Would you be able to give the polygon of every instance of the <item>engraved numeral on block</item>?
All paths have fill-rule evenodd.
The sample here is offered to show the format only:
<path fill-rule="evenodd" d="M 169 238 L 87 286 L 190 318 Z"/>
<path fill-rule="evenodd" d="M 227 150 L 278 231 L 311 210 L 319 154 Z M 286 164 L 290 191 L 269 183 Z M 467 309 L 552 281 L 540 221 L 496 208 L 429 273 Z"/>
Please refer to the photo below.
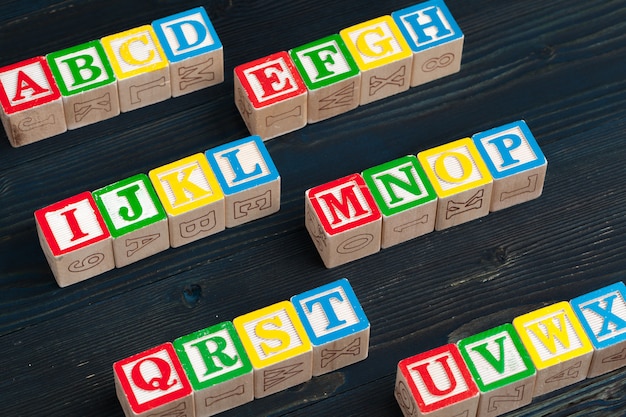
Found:
<path fill-rule="evenodd" d="M 427 72 L 431 72 L 439 68 L 444 68 L 451 64 L 454 61 L 455 57 L 453 53 L 446 53 L 438 57 L 432 58 L 424 62 L 422 66 L 422 71 Z"/>
<path fill-rule="evenodd" d="M 101 263 L 105 259 L 105 255 L 101 253 L 95 253 L 89 255 L 81 260 L 77 260 L 73 262 L 67 267 L 70 272 L 80 272 L 88 270 L 95 267 Z"/>

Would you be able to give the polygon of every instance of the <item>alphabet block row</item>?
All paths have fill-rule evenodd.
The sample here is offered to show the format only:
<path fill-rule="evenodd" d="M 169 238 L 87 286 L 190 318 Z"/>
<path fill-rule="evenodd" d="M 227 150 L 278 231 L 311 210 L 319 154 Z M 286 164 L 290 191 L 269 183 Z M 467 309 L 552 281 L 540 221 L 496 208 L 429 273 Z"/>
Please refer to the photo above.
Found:
<path fill-rule="evenodd" d="M 511 324 L 505 324 L 463 339 L 454 344 L 445 345 L 400 361 L 398 365 L 395 387 L 395 396 L 405 417 L 433 416 L 495 417 L 529 404 L 533 398 L 622 367 L 626 365 L 626 287 L 622 281 L 575 298 L 569 302 L 561 302 L 547 306 L 515 318 Z"/>
<path fill-rule="evenodd" d="M 443 1 L 431 0 L 381 17 L 346 28 L 335 34 L 293 49 L 276 53 L 238 66 L 234 70 L 234 89 L 235 103 L 251 134 L 257 134 L 265 140 L 302 128 L 308 123 L 314 123 L 349 111 L 359 106 L 397 94 L 424 83 L 458 72 L 460 68 L 464 36 Z"/>
<path fill-rule="evenodd" d="M 157 20 L 152 23 L 75 46 L 0 68 L 0 102 L 2 121 L 11 145 L 17 147 L 100 121 L 158 102 L 221 83 L 224 78 L 222 45 L 203 7 L 199 7 Z"/>
<path fill-rule="evenodd" d="M 368 354 L 370 325 L 347 279 L 342 279 L 292 297 L 290 301 L 283 301 L 238 317 L 231 322 L 224 322 L 179 338 L 117 362 L 113 366 L 117 395 L 127 417 L 154 416 L 170 416 L 207 417 L 286 389 L 327 373 L 365 359 Z"/>
<path fill-rule="evenodd" d="M 222 231 L 277 212 L 280 207 L 280 176 L 261 138 L 257 136 L 251 136 L 216 147 L 151 170 L 148 175 L 138 174 L 94 191 L 81 193 L 38 210 L 34 213 L 40 244 L 59 286 L 64 287 L 113 269 L 122 267 L 172 247 L 178 247 Z"/>
<path fill-rule="evenodd" d="M 326 267 L 331 268 L 375 253 L 380 250 L 437 230 L 441 230 L 485 216 L 489 213 L 539 197 L 542 193 L 547 167 L 547 161 L 525 122 L 518 121 L 503 126 L 421 152 L 416 155 L 409 155 L 312 188 L 305 192 L 305 225 Z"/>

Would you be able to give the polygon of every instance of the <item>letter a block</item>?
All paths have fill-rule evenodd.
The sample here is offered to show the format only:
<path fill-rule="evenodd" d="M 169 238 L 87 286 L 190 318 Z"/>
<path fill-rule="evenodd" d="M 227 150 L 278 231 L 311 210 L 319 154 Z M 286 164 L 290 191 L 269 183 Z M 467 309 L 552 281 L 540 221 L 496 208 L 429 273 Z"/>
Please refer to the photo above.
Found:
<path fill-rule="evenodd" d="M 394 395 L 405 417 L 423 416 L 436 417 L 448 417 L 453 416 L 472 417 L 476 415 L 479 398 L 479 392 L 455 344 L 448 344 L 403 360 L 399 361 Z"/>
<path fill-rule="evenodd" d="M 369 345 L 370 325 L 347 279 L 342 279 L 292 297 L 291 300 L 305 328 L 313 346 L 313 375 L 318 376 L 366 359 L 368 355 Z"/>
<path fill-rule="evenodd" d="M 194 391 L 195 417 L 208 417 L 254 400 L 253 370 L 251 364 L 238 336 L 231 322 L 224 322 L 176 339 L 173 343 L 174 347 Z"/>
<path fill-rule="evenodd" d="M 286 300 L 250 313 L 238 317 L 233 320 L 234 325 L 248 354 L 254 370 L 254 384 L 255 398 L 261 398 L 266 396 L 310 380 L 312 376 L 312 349 L 311 344 L 292 304 Z"/>
<path fill-rule="evenodd" d="M 593 348 L 574 312 L 568 302 L 560 302 L 531 312 L 515 318 L 513 324 L 532 360 L 537 371 L 537 376 L 533 397 L 545 394 L 580 381 L 586 378 L 593 353 Z"/>
<path fill-rule="evenodd" d="M 113 269 L 115 265 L 111 237 L 103 219 L 98 210 L 92 196 L 88 191 L 38 210 L 34 214 L 40 243 L 47 260 L 59 286 L 64 287 Z"/>
<path fill-rule="evenodd" d="M 595 377 L 622 367 L 626 365 L 626 287 L 622 281 L 576 298 L 570 301 L 573 308 L 595 349 L 587 377 Z"/>
<path fill-rule="evenodd" d="M 170 64 L 170 75 L 172 96 L 176 97 L 223 82 L 224 78 L 223 55 L 223 47 L 204 8 L 199 7 L 157 20 L 151 23 Z"/>
<path fill-rule="evenodd" d="M 358 174 L 354 174 L 311 188 L 305 192 L 305 225 L 326 267 L 331 268 L 379 252 L 380 248 L 382 225 L 381 214 L 373 198 L 362 177 Z"/>

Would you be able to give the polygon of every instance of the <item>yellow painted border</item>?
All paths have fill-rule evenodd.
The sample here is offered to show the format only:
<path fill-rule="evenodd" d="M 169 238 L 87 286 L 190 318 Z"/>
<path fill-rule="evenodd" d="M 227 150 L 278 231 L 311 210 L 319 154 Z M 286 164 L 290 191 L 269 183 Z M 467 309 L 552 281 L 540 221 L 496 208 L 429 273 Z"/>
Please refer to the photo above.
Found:
<path fill-rule="evenodd" d="M 113 69 L 118 79 L 125 79 L 136 75 L 150 72 L 165 68 L 169 65 L 169 63 L 153 28 L 149 25 L 144 25 L 139 27 L 115 34 L 103 37 L 101 41 Z M 157 52 L 161 60 L 160 62 L 143 66 L 131 71 L 124 72 L 120 65 L 116 54 L 113 49 L 111 42 L 115 40 L 143 33 L 147 33 L 150 37 L 155 46 Z"/>

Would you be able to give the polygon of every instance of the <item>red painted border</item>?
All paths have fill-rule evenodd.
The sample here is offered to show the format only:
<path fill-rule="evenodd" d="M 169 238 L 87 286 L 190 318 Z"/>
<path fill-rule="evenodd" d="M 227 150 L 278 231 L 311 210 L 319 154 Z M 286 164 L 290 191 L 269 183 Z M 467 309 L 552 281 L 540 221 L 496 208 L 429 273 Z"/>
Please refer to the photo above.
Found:
<path fill-rule="evenodd" d="M 3 86 L 0 89 L 0 102 L 6 114 L 11 114 L 45 104 L 55 100 L 61 97 L 59 89 L 54 79 L 45 57 L 39 56 L 0 68 L 0 73 L 5 73 L 37 62 L 41 65 L 42 69 L 51 88 L 51 94 L 46 95 L 36 99 L 15 106 L 11 105 L 9 98 L 7 96 Z"/>

